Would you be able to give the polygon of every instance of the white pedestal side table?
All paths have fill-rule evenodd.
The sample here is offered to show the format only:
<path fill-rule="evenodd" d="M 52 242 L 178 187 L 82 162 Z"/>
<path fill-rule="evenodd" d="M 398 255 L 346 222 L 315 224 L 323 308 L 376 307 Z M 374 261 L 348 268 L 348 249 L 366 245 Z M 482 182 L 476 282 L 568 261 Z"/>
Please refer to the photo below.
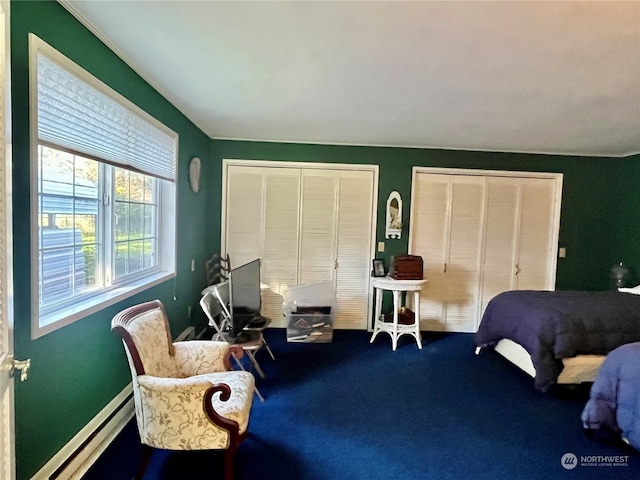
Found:
<path fill-rule="evenodd" d="M 386 332 L 390 335 L 392 342 L 392 349 L 396 351 L 398 338 L 404 334 L 409 334 L 415 337 L 418 348 L 422 349 L 420 330 L 419 310 L 420 300 L 420 291 L 428 280 L 396 280 L 389 277 L 371 277 L 371 284 L 375 290 L 375 315 L 374 328 L 370 343 L 374 341 L 379 332 Z M 413 301 L 412 305 L 415 315 L 413 324 L 398 324 L 398 314 L 401 307 L 401 292 L 413 292 Z M 393 322 L 385 322 L 381 314 L 382 308 L 382 296 L 384 290 L 392 291 L 393 297 Z"/>

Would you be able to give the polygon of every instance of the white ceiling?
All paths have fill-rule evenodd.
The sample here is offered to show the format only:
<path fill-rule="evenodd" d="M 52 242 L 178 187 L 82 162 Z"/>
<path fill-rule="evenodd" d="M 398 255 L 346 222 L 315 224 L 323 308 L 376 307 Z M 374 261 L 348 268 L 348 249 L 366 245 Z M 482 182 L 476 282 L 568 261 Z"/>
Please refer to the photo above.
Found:
<path fill-rule="evenodd" d="M 160 92 L 211 138 L 340 144 L 426 147 L 453 149 L 619 156 L 640 153 L 640 2 L 522 1 L 501 2 L 465 1 L 240 2 L 200 1 L 59 0 Z"/>

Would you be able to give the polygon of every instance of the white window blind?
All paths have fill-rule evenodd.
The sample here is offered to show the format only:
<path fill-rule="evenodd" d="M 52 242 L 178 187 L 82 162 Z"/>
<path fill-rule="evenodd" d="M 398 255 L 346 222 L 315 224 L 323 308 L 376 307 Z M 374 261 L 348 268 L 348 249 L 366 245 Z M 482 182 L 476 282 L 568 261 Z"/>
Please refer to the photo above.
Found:
<path fill-rule="evenodd" d="M 52 144 L 69 150 L 74 153 L 81 154 L 170 181 L 175 181 L 176 169 L 177 135 L 159 124 L 136 113 L 137 107 L 123 97 L 116 100 L 93 85 L 79 78 L 40 50 L 37 57 L 38 119 L 38 137 L 40 142 Z"/>
<path fill-rule="evenodd" d="M 31 142 L 32 173 L 31 193 L 38 200 L 32 204 L 32 338 L 38 338 L 176 276 L 176 174 L 178 135 L 143 110 L 33 34 L 29 34 Z"/>

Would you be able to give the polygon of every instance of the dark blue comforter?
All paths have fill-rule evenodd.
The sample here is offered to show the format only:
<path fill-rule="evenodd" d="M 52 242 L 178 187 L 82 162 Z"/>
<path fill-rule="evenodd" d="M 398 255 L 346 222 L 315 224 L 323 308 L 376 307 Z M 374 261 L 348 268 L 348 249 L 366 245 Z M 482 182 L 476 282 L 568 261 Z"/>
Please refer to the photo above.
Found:
<path fill-rule="evenodd" d="M 602 365 L 591 389 L 590 398 L 582 413 L 582 420 L 585 429 L 604 432 L 603 438 L 607 438 L 610 432 L 621 435 L 625 439 L 635 448 L 640 450 L 640 343 L 631 343 L 620 347 L 612 351 L 607 357 Z"/>
<path fill-rule="evenodd" d="M 640 342 L 640 295 L 611 291 L 541 291 L 524 290 L 503 292 L 489 302 L 475 337 L 476 345 L 481 347 L 492 346 L 502 339 L 509 339 L 522 345 L 530 355 L 536 371 L 535 387 L 545 392 L 556 380 L 562 369 L 562 358 L 585 354 L 605 355 L 614 349 L 626 343 Z"/>

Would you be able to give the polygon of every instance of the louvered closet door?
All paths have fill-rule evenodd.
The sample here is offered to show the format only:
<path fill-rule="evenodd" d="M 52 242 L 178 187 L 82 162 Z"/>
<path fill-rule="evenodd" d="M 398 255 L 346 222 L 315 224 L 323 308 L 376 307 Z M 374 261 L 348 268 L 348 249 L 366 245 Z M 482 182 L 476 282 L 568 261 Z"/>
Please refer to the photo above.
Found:
<path fill-rule="evenodd" d="M 335 327 L 343 329 L 367 329 L 367 324 L 370 289 L 369 285 L 371 261 L 374 174 L 370 171 L 342 172 L 339 176 L 338 203 L 336 289 L 339 307 L 339 312 L 335 320 Z"/>
<path fill-rule="evenodd" d="M 286 327 L 283 315 L 283 292 L 290 287 L 297 285 L 298 233 L 300 174 L 298 169 L 234 166 L 229 166 L 227 172 L 226 252 L 230 255 L 232 267 L 241 265 L 256 258 L 261 258 L 261 281 L 266 286 L 262 291 L 262 314 L 273 319 L 273 327 Z"/>
<path fill-rule="evenodd" d="M 521 188 L 521 217 L 519 239 L 516 251 L 517 259 L 517 271 L 515 288 L 520 290 L 531 289 L 539 289 L 553 290 L 555 281 L 556 256 L 557 246 L 555 238 L 557 227 L 555 217 L 557 189 L 555 179 L 535 178 L 522 179 Z"/>
<path fill-rule="evenodd" d="M 414 182 L 413 218 L 411 237 L 411 253 L 422 256 L 425 267 L 425 277 L 429 280 L 421 295 L 420 317 L 423 328 L 429 330 L 469 332 L 475 331 L 475 318 L 477 314 L 481 255 L 485 180 L 480 176 L 446 175 L 417 173 Z"/>
<path fill-rule="evenodd" d="M 334 320 L 334 328 L 366 329 L 369 316 L 369 277 L 371 266 L 375 196 L 374 191 L 378 175 L 372 170 L 358 170 L 302 167 L 280 165 L 276 166 L 227 165 L 226 169 L 225 250 L 230 254 L 232 265 L 236 266 L 256 258 L 262 258 L 262 282 L 270 287 L 262 292 L 262 313 L 272 318 L 274 327 L 286 327 L 282 314 L 283 292 L 291 286 L 332 281 L 336 287 L 339 311 Z"/>
<path fill-rule="evenodd" d="M 302 197 L 300 223 L 300 249 L 298 279 L 300 285 L 329 281 L 335 281 L 335 274 L 337 242 L 337 217 L 339 178 L 335 173 L 330 171 L 309 169 L 302 171 Z"/>
<path fill-rule="evenodd" d="M 446 310 L 444 329 L 448 331 L 461 332 L 476 332 L 476 315 L 479 299 L 480 264 L 482 243 L 485 179 L 481 177 L 469 176 L 453 176 L 452 182 L 451 212 L 448 260 L 445 273 L 446 279 L 445 295 L 443 299 Z"/>
<path fill-rule="evenodd" d="M 553 248 L 555 227 L 556 181 L 552 178 L 520 178 L 487 176 L 487 213 L 481 301 L 480 319 L 488 302 L 495 296 L 504 291 L 529 289 L 540 290 L 547 289 L 552 290 L 555 267 L 555 248 Z"/>
<path fill-rule="evenodd" d="M 429 281 L 422 292 L 420 314 L 423 329 L 468 332 L 476 331 L 487 303 L 501 292 L 516 289 L 554 289 L 561 188 L 561 175 L 548 174 L 538 177 L 534 174 L 510 172 L 502 175 L 493 172 L 463 173 L 434 173 L 419 170 L 414 174 L 411 213 L 410 252 L 422 256 L 425 264 L 425 276 Z"/>
<path fill-rule="evenodd" d="M 262 256 L 263 207 L 263 178 L 265 174 L 262 168 L 229 166 L 227 170 L 225 248 L 230 257 L 232 267 L 239 266 Z"/>
<path fill-rule="evenodd" d="M 480 319 L 489 301 L 498 294 L 505 291 L 515 289 L 516 271 L 516 247 L 519 230 L 519 204 L 521 180 L 517 178 L 503 177 L 487 177 L 487 196 L 484 261 L 482 270 L 483 274 L 480 311 L 478 317 Z"/>
<path fill-rule="evenodd" d="M 263 249 L 261 269 L 261 281 L 270 288 L 262 290 L 262 314 L 272 319 L 274 327 L 287 327 L 283 314 L 284 291 L 297 284 L 298 247 L 299 243 L 299 213 L 300 171 L 295 169 L 270 168 L 263 177 L 264 191 L 264 228 Z"/>
<path fill-rule="evenodd" d="M 424 278 L 428 279 L 428 283 L 421 293 L 420 315 L 421 329 L 433 331 L 444 330 L 445 308 L 443 301 L 446 289 L 444 266 L 448 257 L 448 238 L 450 211 L 451 180 L 449 175 L 428 174 L 418 173 L 414 179 L 413 186 L 411 241 L 411 253 L 423 257 Z"/>
<path fill-rule="evenodd" d="M 303 169 L 302 174 L 302 200 L 300 242 L 299 284 L 309 284 L 332 280 L 336 288 L 338 312 L 334 319 L 334 329 L 363 329 L 367 327 L 369 296 L 369 282 L 371 257 L 374 173 L 370 171 L 323 170 Z"/>

